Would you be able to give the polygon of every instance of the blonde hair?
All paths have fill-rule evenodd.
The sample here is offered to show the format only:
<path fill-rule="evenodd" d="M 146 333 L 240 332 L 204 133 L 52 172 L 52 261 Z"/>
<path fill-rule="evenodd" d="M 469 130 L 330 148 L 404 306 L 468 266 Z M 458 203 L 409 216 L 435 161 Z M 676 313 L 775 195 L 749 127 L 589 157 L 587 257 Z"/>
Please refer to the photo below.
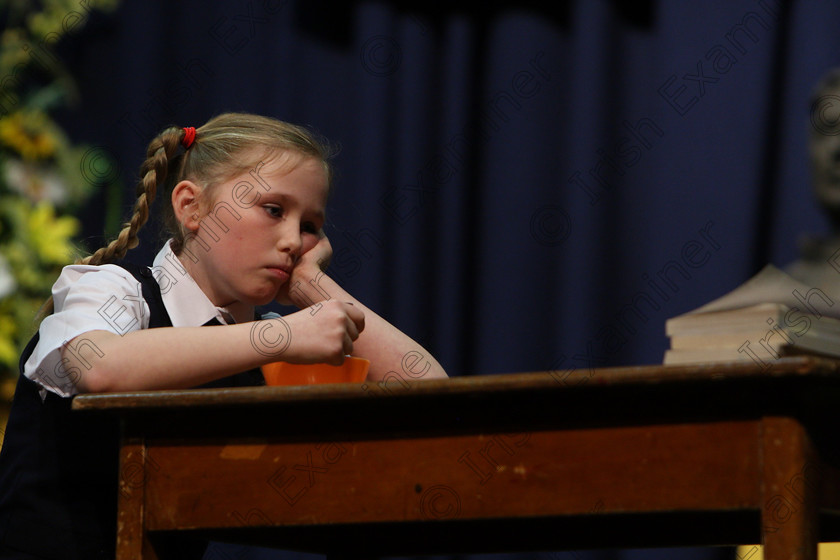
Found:
<path fill-rule="evenodd" d="M 148 219 L 148 207 L 154 198 L 159 186 L 163 184 L 167 193 L 180 181 L 188 179 L 203 185 L 202 195 L 211 197 L 214 186 L 247 170 L 252 169 L 261 161 L 275 157 L 279 154 L 293 154 L 318 160 L 323 163 L 328 185 L 333 177 L 328 160 L 331 155 L 328 145 L 305 128 L 264 116 L 240 113 L 226 113 L 215 117 L 196 130 L 194 142 L 180 154 L 179 148 L 185 135 L 184 128 L 172 127 L 165 130 L 149 144 L 146 159 L 141 167 L 136 201 L 132 217 L 115 240 L 82 261 L 83 264 L 102 264 L 122 258 L 128 250 L 138 245 L 137 232 Z M 183 248 L 185 234 L 173 211 L 171 204 L 164 204 L 164 224 L 173 240 L 172 250 L 179 254 Z"/>
<path fill-rule="evenodd" d="M 185 149 L 181 146 L 186 133 L 184 128 L 172 126 L 164 130 L 149 143 L 136 190 L 137 196 L 131 217 L 114 240 L 90 255 L 77 260 L 76 264 L 102 265 L 118 261 L 139 244 L 138 233 L 148 220 L 151 206 L 162 184 L 167 194 L 180 180 L 189 179 L 203 185 L 202 197 L 212 195 L 212 188 L 217 184 L 255 167 L 260 162 L 285 153 L 318 160 L 323 163 L 328 186 L 333 178 L 329 162 L 332 152 L 327 143 L 305 128 L 265 116 L 242 113 L 226 113 L 214 117 L 195 131 L 194 142 Z M 183 248 L 185 233 L 174 213 L 171 202 L 164 205 L 164 224 L 173 240 L 172 248 L 178 254 Z M 42 315 L 52 312 L 53 304 L 51 297 L 46 304 Z"/>

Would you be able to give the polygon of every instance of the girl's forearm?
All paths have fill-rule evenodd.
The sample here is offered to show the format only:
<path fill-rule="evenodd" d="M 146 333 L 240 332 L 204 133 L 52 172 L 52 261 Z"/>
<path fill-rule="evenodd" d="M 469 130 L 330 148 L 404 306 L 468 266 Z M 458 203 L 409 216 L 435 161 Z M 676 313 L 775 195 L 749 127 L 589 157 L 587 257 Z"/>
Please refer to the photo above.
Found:
<path fill-rule="evenodd" d="M 297 270 L 289 288 L 289 296 L 295 305 L 301 308 L 308 307 L 312 313 L 318 313 L 318 306 L 329 300 L 337 300 L 349 302 L 363 311 L 365 316 L 365 328 L 354 344 L 353 355 L 365 358 L 371 361 L 369 380 L 380 381 L 395 373 L 405 380 L 420 379 L 447 378 L 447 373 L 429 351 L 357 300 L 326 274 L 320 271 Z"/>
<path fill-rule="evenodd" d="M 258 352 L 250 343 L 250 324 L 218 327 L 155 328 L 130 332 L 122 336 L 106 331 L 90 331 L 79 336 L 65 345 L 62 354 L 69 368 L 73 368 L 73 378 L 79 392 L 97 392 L 176 389 L 194 387 L 242 371 L 256 367 L 270 360 Z"/>
<path fill-rule="evenodd" d="M 103 330 L 91 331 L 74 338 L 62 348 L 62 357 L 66 362 L 65 371 L 70 372 L 79 392 L 150 390 L 190 388 L 274 361 L 286 361 L 294 363 L 340 363 L 364 327 L 364 317 L 361 311 L 353 306 L 338 301 L 324 302 L 315 315 L 306 310 L 285 317 L 226 326 L 198 327 L 168 327 L 132 331 L 122 336 Z"/>

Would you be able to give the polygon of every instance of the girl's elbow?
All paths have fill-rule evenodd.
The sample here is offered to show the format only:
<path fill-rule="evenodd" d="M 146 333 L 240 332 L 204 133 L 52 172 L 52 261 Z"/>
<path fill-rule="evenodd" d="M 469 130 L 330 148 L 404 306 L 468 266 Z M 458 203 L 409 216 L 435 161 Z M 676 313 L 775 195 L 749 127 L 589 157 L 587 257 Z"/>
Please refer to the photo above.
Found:
<path fill-rule="evenodd" d="M 112 333 L 101 331 L 92 331 L 76 337 L 64 344 L 61 350 L 61 358 L 64 369 L 73 373 L 74 382 L 76 389 L 79 393 L 91 393 L 108 392 L 118 390 L 115 384 L 119 378 L 114 370 L 115 362 L 108 357 L 115 352 L 110 342 L 110 338 L 118 336 Z"/>
<path fill-rule="evenodd" d="M 76 383 L 76 388 L 79 393 L 101 393 L 119 391 L 116 381 L 116 376 L 103 365 L 99 364 L 84 371 L 79 377 Z"/>

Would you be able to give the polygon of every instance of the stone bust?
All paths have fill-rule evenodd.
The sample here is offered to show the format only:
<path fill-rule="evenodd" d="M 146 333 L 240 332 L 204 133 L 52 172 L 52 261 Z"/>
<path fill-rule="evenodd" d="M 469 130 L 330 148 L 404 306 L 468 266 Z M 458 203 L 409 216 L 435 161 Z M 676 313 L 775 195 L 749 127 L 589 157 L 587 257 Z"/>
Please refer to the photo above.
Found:
<path fill-rule="evenodd" d="M 801 242 L 799 259 L 789 264 L 784 271 L 798 280 L 836 296 L 840 302 L 840 67 L 826 73 L 817 86 L 811 99 L 809 147 L 814 196 L 829 219 L 831 230 L 830 234 L 820 237 L 807 237 Z"/>

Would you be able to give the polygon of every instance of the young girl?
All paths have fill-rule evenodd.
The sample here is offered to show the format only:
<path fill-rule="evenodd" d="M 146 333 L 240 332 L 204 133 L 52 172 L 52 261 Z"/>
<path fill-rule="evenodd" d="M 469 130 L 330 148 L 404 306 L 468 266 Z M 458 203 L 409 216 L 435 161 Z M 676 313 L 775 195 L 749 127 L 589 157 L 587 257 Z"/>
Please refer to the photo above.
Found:
<path fill-rule="evenodd" d="M 430 353 L 352 297 L 323 272 L 332 250 L 322 230 L 331 176 L 326 150 L 305 129 L 269 118 L 244 114 L 223 114 L 197 129 L 168 128 L 150 143 L 143 165 L 134 214 L 116 240 L 75 265 L 66 267 L 53 288 L 54 311 L 44 319 L 21 359 L 21 373 L 0 459 L 0 558 L 112 558 L 115 548 L 118 428 L 69 412 L 70 396 L 85 392 L 151 390 L 263 383 L 258 367 L 272 361 L 340 364 L 348 353 L 370 359 L 369 379 L 375 381 L 397 374 L 406 379 L 447 377 Z M 171 199 L 164 205 L 170 238 L 148 269 L 120 261 L 133 246 L 159 188 Z M 255 321 L 255 307 L 275 300 L 298 306 L 302 310 L 284 317 Z"/>

